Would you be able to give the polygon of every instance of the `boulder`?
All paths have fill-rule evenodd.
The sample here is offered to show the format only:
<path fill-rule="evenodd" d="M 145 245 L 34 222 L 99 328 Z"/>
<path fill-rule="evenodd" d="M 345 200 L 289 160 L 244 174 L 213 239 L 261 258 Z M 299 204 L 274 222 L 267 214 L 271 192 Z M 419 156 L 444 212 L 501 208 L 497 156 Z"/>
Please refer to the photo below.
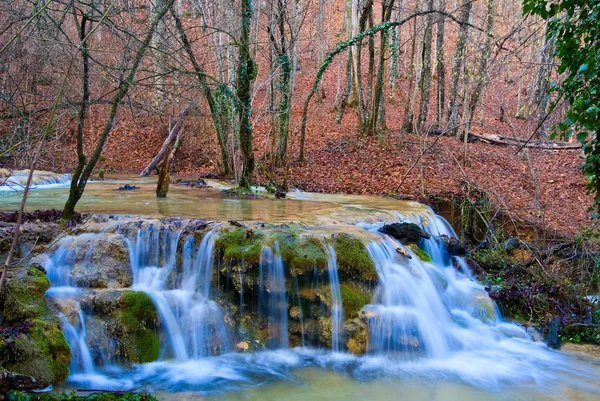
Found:
<path fill-rule="evenodd" d="M 378 230 L 398 240 L 403 244 L 407 244 L 416 243 L 422 238 L 429 239 L 430 235 L 426 232 L 418 225 L 414 223 L 396 223 L 385 225 Z"/>
<path fill-rule="evenodd" d="M 15 272 L 13 276 L 6 282 L 6 289 L 3 301 L 0 305 L 0 313 L 3 317 L 5 322 L 15 322 L 35 318 L 39 318 L 50 312 L 44 295 L 50 285 L 49 280 L 43 272 L 33 267 L 28 268 L 21 268 Z"/>
<path fill-rule="evenodd" d="M 70 374 L 69 366 L 71 359 L 71 350 L 62 332 L 59 328 L 57 320 L 47 320 L 33 319 L 30 326 L 25 333 L 19 333 L 14 340 L 9 349 L 0 349 L 0 364 L 6 369 L 21 375 L 33 377 L 38 384 L 40 389 L 53 384 L 64 382 Z"/>
<path fill-rule="evenodd" d="M 441 240 L 446 244 L 447 251 L 450 255 L 455 256 L 465 256 L 467 253 L 467 247 L 458 239 L 453 237 L 441 236 Z"/>
<path fill-rule="evenodd" d="M 80 235 L 72 242 L 68 246 L 72 248 L 75 254 L 73 267 L 70 274 L 70 281 L 79 287 L 102 288 L 123 288 L 130 287 L 133 282 L 133 273 L 131 267 L 126 243 L 121 235 L 110 233 L 102 233 L 100 234 L 88 234 Z"/>

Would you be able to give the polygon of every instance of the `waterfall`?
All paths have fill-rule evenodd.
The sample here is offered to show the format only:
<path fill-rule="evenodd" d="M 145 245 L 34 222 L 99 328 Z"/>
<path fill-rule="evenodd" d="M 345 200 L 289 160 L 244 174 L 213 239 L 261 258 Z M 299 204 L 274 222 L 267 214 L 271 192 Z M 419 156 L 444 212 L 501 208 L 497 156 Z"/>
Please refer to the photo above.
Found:
<path fill-rule="evenodd" d="M 211 230 L 204 237 L 196 251 L 192 253 L 193 237 L 185 240 L 180 273 L 175 271 L 177 267 L 177 246 L 181 232 L 168 229 L 158 230 L 151 224 L 147 229 L 139 229 L 135 238 L 128 240 L 134 277 L 133 289 L 146 292 L 154 300 L 164 332 L 168 340 L 170 354 L 165 354 L 179 361 L 192 360 L 229 351 L 230 347 L 230 336 L 224 321 L 224 316 L 218 304 L 210 299 L 210 283 L 212 274 L 214 243 L 214 234 Z M 181 277 L 170 289 L 168 285 L 171 275 L 177 275 Z"/>
<path fill-rule="evenodd" d="M 262 249 L 259 266 L 260 281 L 259 288 L 260 292 L 266 291 L 268 294 L 268 311 L 269 331 L 270 347 L 275 348 L 287 349 L 289 345 L 288 320 L 288 304 L 283 261 L 279 249 L 279 245 L 276 241 L 274 245 L 275 253 L 271 247 L 266 246 Z M 266 285 L 263 279 L 263 275 L 266 271 Z"/>
<path fill-rule="evenodd" d="M 373 242 L 368 245 L 368 251 L 375 263 L 378 272 L 380 286 L 371 305 L 365 308 L 369 319 L 369 353 L 399 352 L 408 359 L 420 356 L 431 358 L 441 358 L 449 356 L 452 352 L 491 344 L 489 339 L 502 338 L 507 334 L 526 337 L 525 333 L 515 326 L 502 323 L 497 308 L 481 284 L 474 280 L 466 263 L 462 258 L 448 254 L 445 243 L 438 238 L 422 239 L 420 245 L 432 258 L 432 262 L 424 262 L 415 254 L 395 240 L 383 235 L 381 242 Z M 435 235 L 439 235 L 438 227 L 442 228 L 444 236 L 454 234 L 442 221 L 427 227 Z M 413 257 L 407 258 L 398 252 L 401 247 Z"/>
<path fill-rule="evenodd" d="M 0 191 L 5 190 L 22 190 L 26 185 L 29 173 L 29 170 L 16 170 L 10 171 L 6 169 L 0 169 Z M 31 185 L 35 187 L 42 186 L 65 186 L 71 182 L 71 174 L 61 174 L 45 171 L 38 170 L 33 173 Z"/>
<path fill-rule="evenodd" d="M 333 247 L 329 246 L 327 254 L 327 266 L 331 298 L 331 333 L 332 351 L 336 352 L 340 352 L 340 334 L 342 330 L 343 322 L 343 308 L 340 285 L 338 274 L 338 270 L 335 251 Z"/>
<path fill-rule="evenodd" d="M 81 373 L 86 374 L 94 374 L 95 370 L 92 355 L 87 342 L 86 336 L 85 319 L 79 303 L 75 304 L 78 320 L 75 326 L 70 323 L 67 317 L 63 314 L 61 314 L 61 322 L 64 329 L 65 337 L 71 348 L 72 356 L 70 367 L 71 374 L 77 374 Z"/>

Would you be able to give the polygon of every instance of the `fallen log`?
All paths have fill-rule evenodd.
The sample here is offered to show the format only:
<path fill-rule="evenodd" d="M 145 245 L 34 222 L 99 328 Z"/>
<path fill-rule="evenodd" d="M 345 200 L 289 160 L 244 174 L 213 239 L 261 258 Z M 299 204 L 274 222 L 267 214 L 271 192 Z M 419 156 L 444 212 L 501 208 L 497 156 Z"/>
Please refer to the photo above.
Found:
<path fill-rule="evenodd" d="M 497 134 L 482 134 L 471 132 L 469 132 L 469 137 L 484 142 L 498 145 L 509 146 L 523 146 L 529 148 L 556 150 L 576 150 L 581 149 L 581 144 L 558 142 L 526 141 L 526 140 L 515 138 L 510 138 Z M 448 131 L 437 129 L 431 129 L 428 134 L 437 135 L 446 135 Z"/>
<path fill-rule="evenodd" d="M 183 109 L 177 117 L 175 125 L 171 130 L 168 136 L 163 143 L 163 144 L 157 155 L 153 158 L 149 165 L 141 172 L 140 176 L 145 177 L 149 175 L 157 166 L 169 151 L 173 144 L 175 143 L 183 124 L 184 119 L 193 105 L 193 103 L 191 103 Z"/>

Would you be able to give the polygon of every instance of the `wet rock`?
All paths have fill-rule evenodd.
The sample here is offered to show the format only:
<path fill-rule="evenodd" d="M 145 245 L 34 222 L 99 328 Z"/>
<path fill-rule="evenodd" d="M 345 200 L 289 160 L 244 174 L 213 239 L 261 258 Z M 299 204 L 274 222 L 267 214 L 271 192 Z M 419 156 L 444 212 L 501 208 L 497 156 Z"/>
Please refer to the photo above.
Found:
<path fill-rule="evenodd" d="M 123 186 L 118 188 L 117 190 L 119 191 L 123 191 L 136 190 L 140 188 L 140 187 L 133 185 L 126 184 Z"/>
<path fill-rule="evenodd" d="M 5 394 L 11 390 L 15 390 L 24 391 L 37 389 L 41 388 L 40 384 L 33 377 L 29 376 L 22 375 L 17 373 L 8 371 L 0 368 L 0 400 L 3 399 L 1 394 Z"/>
<path fill-rule="evenodd" d="M 175 182 L 176 185 L 184 186 L 194 188 L 204 188 L 208 187 L 208 184 L 202 179 L 200 178 L 196 180 L 182 179 L 177 179 Z"/>
<path fill-rule="evenodd" d="M 31 267 L 29 268 L 19 268 L 11 278 L 6 283 L 6 288 L 4 300 L 0 305 L 0 310 L 6 322 L 11 322 L 22 321 L 28 319 L 39 318 L 49 313 L 48 305 L 44 296 L 45 292 L 50 286 L 50 282 L 44 273 L 37 269 Z"/>
<path fill-rule="evenodd" d="M 409 249 L 422 261 L 427 262 L 432 262 L 432 258 L 431 257 L 425 250 L 421 249 L 418 245 L 414 244 L 410 244 L 406 246 Z"/>
<path fill-rule="evenodd" d="M 242 341 L 237 344 L 236 345 L 237 349 L 243 351 L 247 351 L 249 349 L 249 345 L 246 341 Z"/>
<path fill-rule="evenodd" d="M 297 321 L 302 317 L 302 312 L 301 308 L 297 306 L 292 306 L 294 307 L 290 308 L 289 313 L 290 318 Z"/>
<path fill-rule="evenodd" d="M 10 350 L 3 350 L 0 354 L 0 364 L 6 369 L 21 375 L 33 377 L 41 388 L 54 384 L 64 382 L 70 373 L 69 368 L 71 357 L 71 351 L 57 322 L 47 315 L 44 320 L 34 319 L 26 333 L 19 334 L 14 340 Z"/>
<path fill-rule="evenodd" d="M 438 237 L 446 244 L 447 251 L 450 255 L 455 256 L 465 256 L 467 253 L 467 247 L 459 239 L 452 237 L 442 236 Z"/>
<path fill-rule="evenodd" d="M 368 327 L 360 318 L 354 318 L 356 319 L 347 320 L 344 325 L 344 334 L 347 339 L 346 343 L 346 347 L 348 351 L 356 355 L 360 355 L 364 354 L 367 350 L 368 338 Z"/>
<path fill-rule="evenodd" d="M 419 225 L 412 223 L 408 223 L 395 223 L 383 226 L 379 231 L 388 235 L 398 240 L 404 244 L 417 243 L 422 238 L 429 239 L 430 235 L 423 230 Z"/>
<path fill-rule="evenodd" d="M 377 280 L 378 276 L 374 263 L 367 251 L 364 243 L 357 237 L 345 233 L 341 233 L 333 236 L 333 246 L 336 254 L 338 269 L 340 273 L 340 279 L 348 278 L 360 280 Z"/>
<path fill-rule="evenodd" d="M 90 234 L 78 236 L 69 246 L 74 252 L 74 265 L 70 274 L 71 281 L 79 287 L 102 288 L 123 288 L 131 286 L 133 281 L 133 273 L 131 268 L 126 243 L 121 235 L 108 233 Z"/>
<path fill-rule="evenodd" d="M 118 307 L 110 316 L 110 320 L 107 324 L 108 332 L 117 340 L 117 353 L 124 359 L 129 362 L 136 363 L 143 363 L 155 361 L 159 357 L 160 347 L 158 332 L 158 314 L 155 306 L 149 295 L 141 291 L 128 291 L 123 292 L 118 301 Z"/>

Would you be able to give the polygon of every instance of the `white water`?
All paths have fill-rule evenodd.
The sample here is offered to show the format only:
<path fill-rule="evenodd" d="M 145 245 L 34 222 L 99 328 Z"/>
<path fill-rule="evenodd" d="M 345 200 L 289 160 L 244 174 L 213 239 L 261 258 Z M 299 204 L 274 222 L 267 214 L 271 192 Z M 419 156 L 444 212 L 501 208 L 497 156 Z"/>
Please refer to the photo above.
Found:
<path fill-rule="evenodd" d="M 327 253 L 328 258 L 327 263 L 331 300 L 331 330 L 332 352 L 339 352 L 341 349 L 340 345 L 343 322 L 343 308 L 340 284 L 338 274 L 336 255 L 334 248 L 330 246 Z"/>
<path fill-rule="evenodd" d="M 44 171 L 34 171 L 31 183 L 31 186 L 37 188 L 55 188 L 69 185 L 71 181 L 71 174 L 60 174 Z M 16 170 L 10 171 L 6 169 L 0 169 L 0 191 L 21 191 L 25 188 L 29 173 L 29 170 Z"/>
<path fill-rule="evenodd" d="M 212 272 L 214 243 L 213 232 L 206 233 L 195 254 L 193 250 L 193 238 L 186 240 L 184 247 L 181 277 L 171 289 L 167 286 L 170 274 L 176 274 L 177 245 L 180 237 L 180 231 L 168 228 L 160 230 L 151 225 L 146 228 L 139 228 L 136 236 L 128 241 L 134 278 L 133 289 L 146 292 L 154 300 L 164 332 L 168 340 L 169 347 L 163 350 L 163 358 L 173 358 L 177 361 L 185 361 L 230 351 L 230 336 L 224 322 L 222 311 L 216 303 L 209 298 Z"/>
<path fill-rule="evenodd" d="M 289 348 L 288 311 L 288 303 L 284 267 L 278 243 L 275 241 L 275 252 L 268 246 L 263 247 L 261 254 L 259 265 L 259 292 L 267 291 L 268 303 L 269 347 L 275 349 L 285 349 Z M 266 272 L 267 285 L 265 285 L 264 278 Z"/>

